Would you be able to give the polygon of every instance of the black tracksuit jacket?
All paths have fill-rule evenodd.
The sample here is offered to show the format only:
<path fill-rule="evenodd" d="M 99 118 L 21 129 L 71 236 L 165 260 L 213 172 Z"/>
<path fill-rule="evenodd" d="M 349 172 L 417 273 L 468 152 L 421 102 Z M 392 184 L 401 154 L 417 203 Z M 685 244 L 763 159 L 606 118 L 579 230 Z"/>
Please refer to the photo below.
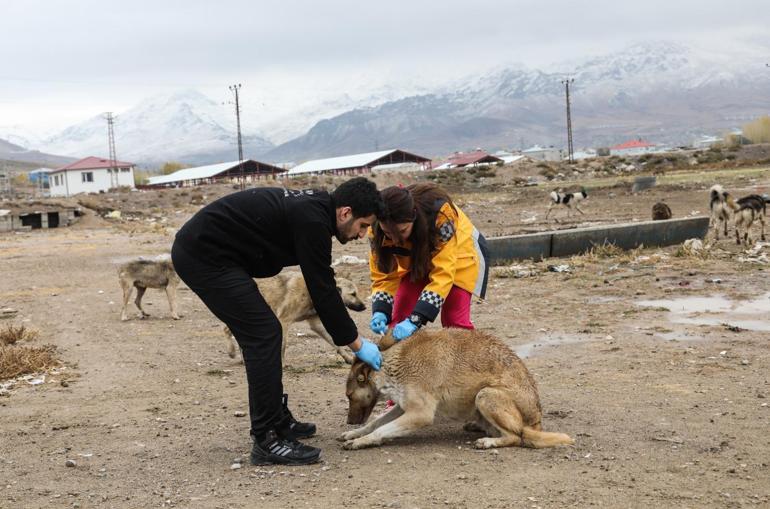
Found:
<path fill-rule="evenodd" d="M 337 289 L 331 264 L 332 236 L 336 234 L 336 209 L 331 196 L 326 191 L 310 190 L 291 190 L 280 188 L 256 188 L 233 193 L 211 203 L 194 215 L 177 233 L 177 241 L 186 250 L 207 263 L 218 266 L 238 266 L 243 268 L 254 278 L 264 278 L 276 275 L 285 267 L 299 265 L 317 313 L 324 326 L 338 346 L 347 345 L 357 339 L 357 329 L 346 309 Z"/>

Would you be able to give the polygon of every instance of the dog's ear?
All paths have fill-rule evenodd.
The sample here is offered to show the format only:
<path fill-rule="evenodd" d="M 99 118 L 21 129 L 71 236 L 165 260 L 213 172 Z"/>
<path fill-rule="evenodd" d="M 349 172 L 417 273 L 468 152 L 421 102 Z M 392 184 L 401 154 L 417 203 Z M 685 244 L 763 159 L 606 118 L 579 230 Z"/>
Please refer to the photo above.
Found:
<path fill-rule="evenodd" d="M 393 346 L 397 341 L 393 338 L 392 333 L 392 329 L 389 329 L 387 333 L 379 340 L 378 346 L 380 351 L 384 351 Z"/>
<path fill-rule="evenodd" d="M 370 378 L 372 370 L 371 366 L 370 366 L 362 361 L 357 361 L 353 368 L 356 380 L 358 384 L 363 385 L 367 384 Z"/>

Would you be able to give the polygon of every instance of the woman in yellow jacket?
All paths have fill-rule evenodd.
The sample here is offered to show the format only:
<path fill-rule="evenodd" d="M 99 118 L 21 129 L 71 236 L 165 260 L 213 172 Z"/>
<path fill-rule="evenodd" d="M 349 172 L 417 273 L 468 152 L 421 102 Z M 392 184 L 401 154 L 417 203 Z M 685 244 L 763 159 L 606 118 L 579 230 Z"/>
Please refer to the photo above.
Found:
<path fill-rule="evenodd" d="M 442 188 L 430 183 L 421 183 L 403 187 L 388 187 L 381 192 L 387 209 L 386 217 L 370 228 L 370 267 L 372 282 L 372 306 L 373 314 L 370 326 L 375 333 L 385 333 L 389 324 L 393 327 L 393 336 L 397 341 L 406 338 L 428 322 L 433 322 L 441 311 L 441 322 L 444 327 L 474 328 L 470 318 L 471 295 L 485 296 L 488 277 L 488 254 L 484 238 Z"/>

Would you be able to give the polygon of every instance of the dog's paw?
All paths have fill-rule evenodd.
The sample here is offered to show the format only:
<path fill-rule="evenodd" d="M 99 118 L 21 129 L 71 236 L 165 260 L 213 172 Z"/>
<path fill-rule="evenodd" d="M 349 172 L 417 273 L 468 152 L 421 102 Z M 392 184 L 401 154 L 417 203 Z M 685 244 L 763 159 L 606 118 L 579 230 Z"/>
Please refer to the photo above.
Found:
<path fill-rule="evenodd" d="M 369 446 L 365 442 L 359 439 L 354 440 L 348 440 L 343 444 L 343 448 L 347 450 L 355 450 L 364 448 Z"/>
<path fill-rule="evenodd" d="M 473 446 L 478 449 L 488 449 L 496 447 L 496 439 L 488 437 L 478 439 Z"/>
<path fill-rule="evenodd" d="M 353 430 L 345 432 L 338 437 L 337 440 L 343 442 L 351 441 L 359 437 L 359 435 L 355 432 L 358 430 Z"/>
<path fill-rule="evenodd" d="M 172 319 L 175 320 L 180 320 L 181 317 L 178 315 L 172 315 Z"/>

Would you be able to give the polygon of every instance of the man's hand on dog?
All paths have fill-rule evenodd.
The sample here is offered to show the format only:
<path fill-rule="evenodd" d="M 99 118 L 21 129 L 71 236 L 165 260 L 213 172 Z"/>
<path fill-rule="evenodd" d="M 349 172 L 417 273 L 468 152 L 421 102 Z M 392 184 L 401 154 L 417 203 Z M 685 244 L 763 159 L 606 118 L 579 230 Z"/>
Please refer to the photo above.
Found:
<path fill-rule="evenodd" d="M 387 331 L 388 320 L 386 315 L 381 312 L 374 312 L 371 319 L 370 324 L 370 328 L 374 333 L 379 334 L 385 334 Z"/>
<path fill-rule="evenodd" d="M 375 344 L 360 336 L 355 342 L 349 345 L 353 351 L 356 357 L 370 366 L 376 371 L 379 371 L 382 363 L 382 357 L 379 348 Z M 360 343 L 360 346 L 359 346 L 355 343 Z"/>

